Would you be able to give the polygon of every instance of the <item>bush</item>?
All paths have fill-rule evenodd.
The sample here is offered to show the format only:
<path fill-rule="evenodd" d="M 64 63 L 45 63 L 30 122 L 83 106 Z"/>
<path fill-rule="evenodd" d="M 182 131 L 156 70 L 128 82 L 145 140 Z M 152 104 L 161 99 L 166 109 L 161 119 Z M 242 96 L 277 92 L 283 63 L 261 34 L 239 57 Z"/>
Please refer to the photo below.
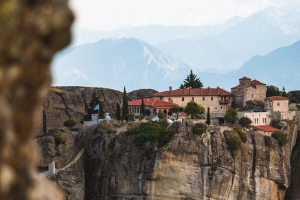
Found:
<path fill-rule="evenodd" d="M 241 141 L 245 143 L 247 139 L 246 135 L 242 130 L 240 127 L 236 126 L 233 128 L 234 132 L 236 132 L 238 134 L 241 140 Z"/>
<path fill-rule="evenodd" d="M 127 115 L 128 121 L 134 121 L 135 114 L 131 112 Z"/>
<path fill-rule="evenodd" d="M 129 130 L 125 133 L 128 135 L 135 135 L 134 144 L 135 142 L 136 146 L 141 147 L 146 143 L 149 142 L 152 144 L 156 142 L 159 138 L 161 133 L 164 130 L 162 126 L 158 122 L 148 121 L 149 122 L 142 123 L 137 127 Z"/>
<path fill-rule="evenodd" d="M 242 142 L 239 136 L 235 134 L 231 136 L 226 140 L 228 141 L 226 141 L 229 148 L 229 149 L 234 150 L 232 151 L 239 150 L 241 148 L 242 144 Z"/>
<path fill-rule="evenodd" d="M 67 119 L 63 124 L 64 126 L 70 128 L 75 126 L 76 125 L 76 121 L 73 119 Z"/>
<path fill-rule="evenodd" d="M 281 147 L 285 145 L 286 143 L 287 145 L 288 138 L 287 140 L 287 135 L 284 133 L 280 131 L 275 131 L 277 132 L 272 133 L 272 137 L 276 140 L 278 141 L 279 146 L 281 146 Z"/>
<path fill-rule="evenodd" d="M 206 127 L 206 125 L 201 123 L 199 123 L 195 124 L 195 125 L 192 129 L 192 133 L 198 135 L 202 135 L 206 130 L 207 125 Z"/>
<path fill-rule="evenodd" d="M 165 129 L 160 135 L 159 142 L 159 148 L 162 147 L 168 143 L 171 139 L 173 135 L 173 129 L 169 128 Z"/>

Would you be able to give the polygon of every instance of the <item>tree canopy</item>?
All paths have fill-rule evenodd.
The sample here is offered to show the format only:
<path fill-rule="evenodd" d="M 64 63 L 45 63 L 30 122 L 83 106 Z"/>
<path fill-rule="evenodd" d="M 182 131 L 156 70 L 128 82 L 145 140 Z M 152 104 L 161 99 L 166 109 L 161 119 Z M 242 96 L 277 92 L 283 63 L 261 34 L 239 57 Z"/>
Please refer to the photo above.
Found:
<path fill-rule="evenodd" d="M 197 74 L 196 76 L 192 71 L 192 69 L 190 73 L 184 81 L 184 83 L 180 85 L 180 89 L 182 89 L 184 87 L 189 88 L 187 87 L 196 88 L 203 87 L 203 85 L 199 78 L 197 78 Z"/>
<path fill-rule="evenodd" d="M 249 128 L 250 128 L 250 126 L 252 122 L 252 120 L 250 118 L 246 117 L 242 117 L 239 119 L 239 123 L 242 127 Z"/>
<path fill-rule="evenodd" d="M 183 111 L 183 108 L 178 106 L 175 106 L 173 107 L 169 110 L 173 113 L 176 113 L 177 117 L 178 120 L 178 114 Z"/>
<path fill-rule="evenodd" d="M 234 122 L 238 119 L 237 112 L 236 110 L 232 108 L 228 108 L 228 109 L 225 113 L 224 120 L 228 123 L 234 124 Z"/>
<path fill-rule="evenodd" d="M 194 101 L 190 101 L 190 103 L 189 101 L 184 109 L 184 112 L 188 114 L 188 115 L 195 116 L 195 114 L 202 114 L 206 111 L 205 110 L 202 106 L 198 104 Z"/>

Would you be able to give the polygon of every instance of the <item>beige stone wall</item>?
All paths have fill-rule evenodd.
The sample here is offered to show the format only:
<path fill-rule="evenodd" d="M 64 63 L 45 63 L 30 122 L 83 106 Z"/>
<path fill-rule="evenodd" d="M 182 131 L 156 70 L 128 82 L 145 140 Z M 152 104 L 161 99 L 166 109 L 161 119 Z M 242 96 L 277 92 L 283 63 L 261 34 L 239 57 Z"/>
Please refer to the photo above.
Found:
<path fill-rule="evenodd" d="M 251 125 L 269 125 L 271 121 L 271 113 L 269 112 L 239 112 L 238 114 L 238 118 L 245 117 L 249 117 L 247 118 L 251 119 L 252 123 Z"/>
<path fill-rule="evenodd" d="M 250 87 L 246 89 L 245 88 L 244 97 L 244 102 L 243 102 L 245 106 L 245 102 L 251 100 L 255 100 L 264 101 L 264 100 L 266 97 L 266 86 L 264 85 L 257 85 L 257 87 L 256 88 Z"/>
<path fill-rule="evenodd" d="M 185 97 L 168 97 L 163 99 L 165 101 L 169 101 L 169 99 L 174 102 L 173 103 L 177 104 L 182 107 L 184 107 L 188 104 L 187 103 L 193 100 L 205 108 L 206 111 L 208 107 L 210 107 L 210 111 L 211 113 L 218 112 L 224 112 L 231 106 L 232 102 L 232 97 L 226 97 L 226 101 L 227 99 L 229 103 L 227 104 L 220 104 L 221 99 L 222 100 L 220 96 L 184 96 Z M 184 100 L 181 99 L 184 98 Z M 203 98 L 203 97 L 204 97 L 204 101 Z"/>

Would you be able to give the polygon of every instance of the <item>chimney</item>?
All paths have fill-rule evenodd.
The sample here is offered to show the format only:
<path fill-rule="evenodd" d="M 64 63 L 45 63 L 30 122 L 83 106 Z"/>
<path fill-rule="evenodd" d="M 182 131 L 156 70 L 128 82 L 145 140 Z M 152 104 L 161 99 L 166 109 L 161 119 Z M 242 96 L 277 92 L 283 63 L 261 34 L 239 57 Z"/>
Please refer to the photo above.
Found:
<path fill-rule="evenodd" d="M 147 103 L 148 101 L 148 96 L 145 97 L 146 101 Z"/>
<path fill-rule="evenodd" d="M 199 87 L 200 96 L 202 93 L 202 89 L 203 88 Z"/>
<path fill-rule="evenodd" d="M 170 86 L 169 89 L 169 93 L 172 94 L 172 86 Z"/>
<path fill-rule="evenodd" d="M 210 89 L 212 88 L 208 87 L 208 94 L 210 94 Z"/>
<path fill-rule="evenodd" d="M 183 87 L 183 95 L 185 91 L 185 87 Z"/>
<path fill-rule="evenodd" d="M 219 85 L 217 88 L 217 94 L 219 94 Z"/>

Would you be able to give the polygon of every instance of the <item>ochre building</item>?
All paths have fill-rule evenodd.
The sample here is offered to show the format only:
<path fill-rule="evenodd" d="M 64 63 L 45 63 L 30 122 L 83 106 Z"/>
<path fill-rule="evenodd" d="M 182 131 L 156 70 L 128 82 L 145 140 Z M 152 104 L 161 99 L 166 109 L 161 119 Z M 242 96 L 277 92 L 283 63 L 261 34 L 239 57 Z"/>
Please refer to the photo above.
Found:
<path fill-rule="evenodd" d="M 202 106 L 207 110 L 208 106 L 210 108 L 210 112 L 224 112 L 231 106 L 232 102 L 232 98 L 230 93 L 224 90 L 219 87 L 215 88 L 187 88 L 172 90 L 172 86 L 171 88 L 170 86 L 169 91 L 165 91 L 157 93 L 151 95 L 152 98 L 157 99 L 168 102 L 177 104 L 182 107 L 186 106 L 188 102 L 193 101 L 194 101 Z"/>

